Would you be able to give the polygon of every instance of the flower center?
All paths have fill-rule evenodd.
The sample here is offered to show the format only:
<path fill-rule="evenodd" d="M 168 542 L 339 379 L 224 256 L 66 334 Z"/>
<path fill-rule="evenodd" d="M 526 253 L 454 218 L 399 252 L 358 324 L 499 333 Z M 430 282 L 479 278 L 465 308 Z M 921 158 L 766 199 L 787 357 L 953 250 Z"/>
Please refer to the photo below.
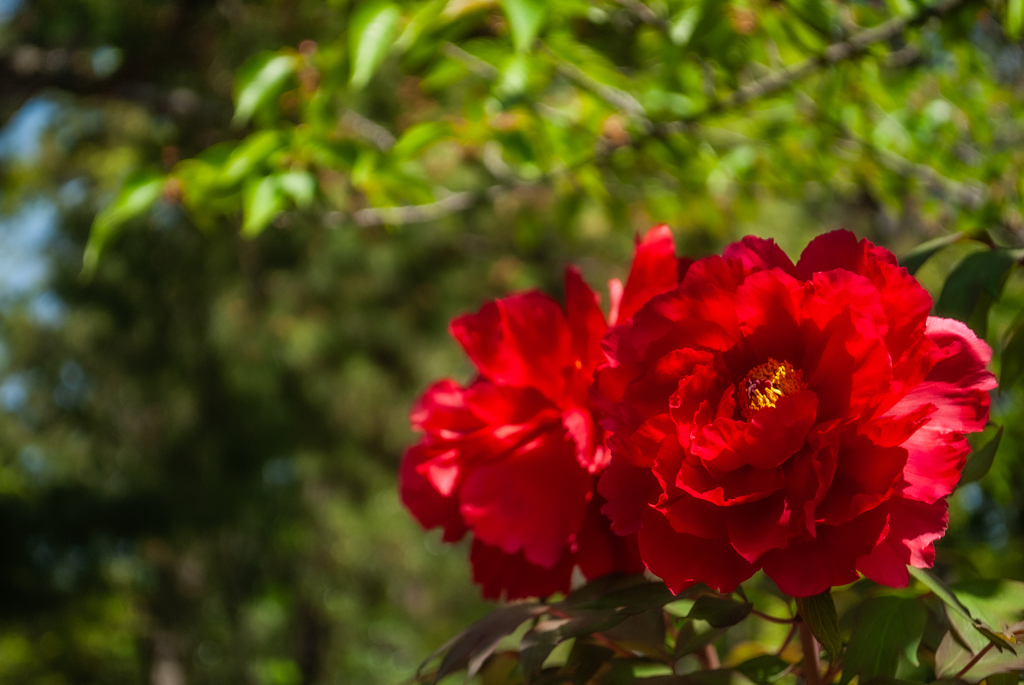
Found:
<path fill-rule="evenodd" d="M 753 368 L 738 386 L 742 415 L 748 420 L 759 410 L 768 407 L 774 407 L 780 398 L 799 391 L 803 388 L 801 371 L 796 369 L 787 361 L 780 362 L 770 357 L 767 362 Z"/>

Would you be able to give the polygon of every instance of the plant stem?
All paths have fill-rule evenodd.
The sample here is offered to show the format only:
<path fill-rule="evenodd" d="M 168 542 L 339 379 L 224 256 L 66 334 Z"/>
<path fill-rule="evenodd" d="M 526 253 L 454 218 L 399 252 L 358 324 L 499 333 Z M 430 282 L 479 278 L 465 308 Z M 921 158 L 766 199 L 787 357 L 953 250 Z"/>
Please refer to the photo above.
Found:
<path fill-rule="evenodd" d="M 718 654 L 713 643 L 709 643 L 693 655 L 699 660 L 703 670 L 718 670 L 721 666 Z"/>
<path fill-rule="evenodd" d="M 806 622 L 800 622 L 799 628 L 803 653 L 803 676 L 807 685 L 821 685 L 820 668 L 820 649 L 818 643 Z"/>

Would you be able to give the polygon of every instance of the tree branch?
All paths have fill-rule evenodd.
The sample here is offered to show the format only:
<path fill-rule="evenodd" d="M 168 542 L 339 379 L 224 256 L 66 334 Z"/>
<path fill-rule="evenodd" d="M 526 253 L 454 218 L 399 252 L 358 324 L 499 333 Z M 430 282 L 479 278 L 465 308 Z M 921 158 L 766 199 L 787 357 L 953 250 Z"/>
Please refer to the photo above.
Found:
<path fill-rule="evenodd" d="M 364 227 L 384 225 L 401 225 L 431 221 L 468 209 L 485 196 L 487 192 L 465 191 L 452 194 L 435 202 L 417 205 L 360 209 L 352 215 L 357 224 Z"/>
<path fill-rule="evenodd" d="M 911 28 L 922 24 L 930 18 L 944 15 L 964 4 L 968 0 L 942 0 L 910 17 L 894 17 L 877 26 L 857 32 L 848 38 L 827 47 L 822 54 L 811 57 L 795 64 L 778 70 L 737 89 L 701 111 L 677 121 L 658 124 L 658 132 L 669 134 L 685 131 L 689 124 L 709 114 L 736 107 L 751 101 L 770 95 L 786 88 L 821 68 L 851 59 L 864 53 L 870 45 L 895 38 Z"/>

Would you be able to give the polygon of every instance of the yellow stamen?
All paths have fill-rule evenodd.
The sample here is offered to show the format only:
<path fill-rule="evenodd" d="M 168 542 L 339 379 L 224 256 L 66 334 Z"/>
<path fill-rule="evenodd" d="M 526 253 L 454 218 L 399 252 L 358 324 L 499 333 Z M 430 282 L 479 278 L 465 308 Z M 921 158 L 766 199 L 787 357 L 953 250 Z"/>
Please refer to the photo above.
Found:
<path fill-rule="evenodd" d="M 803 388 L 801 371 L 796 369 L 787 361 L 780 362 L 770 357 L 767 362 L 753 368 L 738 386 L 742 415 L 748 420 L 758 411 L 764 408 L 775 406 L 779 399 L 797 392 Z"/>

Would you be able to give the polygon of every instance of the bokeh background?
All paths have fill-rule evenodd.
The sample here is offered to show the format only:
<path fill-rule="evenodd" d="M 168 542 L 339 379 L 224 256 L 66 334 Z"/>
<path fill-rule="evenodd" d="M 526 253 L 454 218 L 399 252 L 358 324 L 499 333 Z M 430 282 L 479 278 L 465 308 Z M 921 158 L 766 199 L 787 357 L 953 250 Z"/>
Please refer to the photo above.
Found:
<path fill-rule="evenodd" d="M 539 287 L 559 297 L 562 268 L 576 262 L 595 289 L 627 271 L 634 236 L 658 221 L 672 225 L 681 252 L 700 257 L 747 233 L 773 237 L 793 256 L 817 233 L 845 226 L 903 255 L 926 240 L 946 240 L 917 273 L 935 297 L 969 254 L 1024 246 L 1020 174 L 1024 159 L 1024 0 L 554 0 L 357 2 L 344 0 L 0 0 L 0 683 L 298 684 L 402 682 L 442 642 L 488 609 L 470 580 L 464 546 L 448 547 L 418 528 L 397 500 L 395 476 L 403 448 L 413 440 L 406 418 L 413 397 L 438 376 L 468 380 L 473 372 L 447 334 L 448 319 L 512 290 Z M 936 568 L 948 578 L 1024 577 L 1024 497 L 1020 451 L 1024 433 L 1018 365 L 993 400 L 993 420 L 1007 429 L 989 475 L 958 490 Z M 1001 353 L 1024 302 L 1024 281 L 1010 261 L 1002 270 L 972 275 L 976 293 L 957 311 Z"/>

